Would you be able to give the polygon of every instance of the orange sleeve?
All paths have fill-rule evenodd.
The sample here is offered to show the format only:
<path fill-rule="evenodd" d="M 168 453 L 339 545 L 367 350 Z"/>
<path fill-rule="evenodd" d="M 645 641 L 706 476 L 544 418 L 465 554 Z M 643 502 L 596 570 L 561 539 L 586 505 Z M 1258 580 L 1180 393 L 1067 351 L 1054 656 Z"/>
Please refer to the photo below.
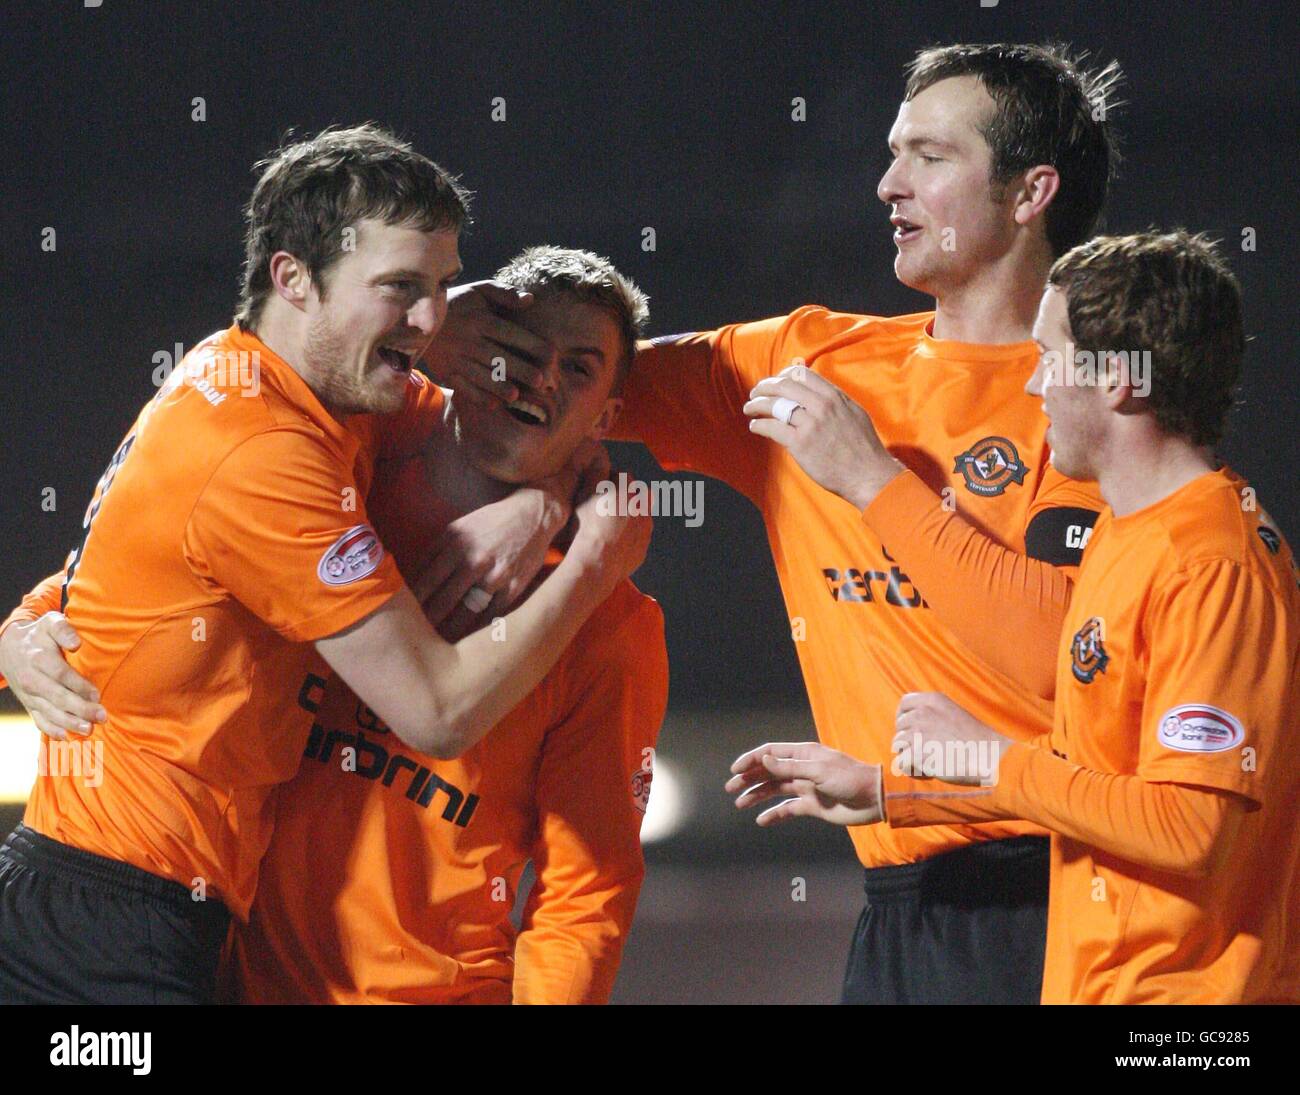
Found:
<path fill-rule="evenodd" d="M 1058 472 L 1050 482 L 1046 476 L 1029 515 L 1026 533 L 1028 555 L 1006 548 L 967 522 L 911 471 L 904 471 L 889 482 L 863 512 L 864 522 L 887 544 L 938 617 L 966 646 L 988 664 L 1046 699 L 1054 696 L 1056 657 L 1081 547 L 1066 545 L 1067 532 L 1076 542 L 1096 518 L 1098 510 L 1070 504 L 1093 496 L 1087 488 L 1075 489 Z M 1006 643 L 1006 635 L 1016 635 L 1016 643 Z M 1036 548 L 1042 557 L 1030 557 Z"/>
<path fill-rule="evenodd" d="M 601 653 L 595 672 L 578 682 L 575 707 L 546 737 L 537 783 L 538 835 L 532 854 L 538 877 L 527 904 L 516 945 L 513 996 L 515 1003 L 606 1003 L 610 997 L 644 873 L 639 834 L 648 788 L 644 770 L 666 709 L 668 674 L 662 614 L 657 604 L 646 598 L 611 637 L 593 646 Z"/>
<path fill-rule="evenodd" d="M 1219 559 L 1186 568 L 1157 589 L 1143 618 L 1148 683 L 1142 703 L 1137 771 L 1146 780 L 1193 784 L 1235 792 L 1261 805 L 1275 774 L 1295 764 L 1291 741 L 1297 722 L 1294 705 L 1300 646 L 1295 614 L 1262 576 L 1240 563 Z"/>
<path fill-rule="evenodd" d="M 893 828 L 1017 818 L 1035 822 L 1057 833 L 1139 865 L 1160 871 L 1199 874 L 1209 871 L 1246 805 L 1235 796 L 1178 784 L 1151 782 L 1138 775 L 1103 773 L 1070 763 L 1045 749 L 1017 742 L 1003 755 L 995 786 L 976 788 L 897 776 L 886 767 L 883 779 L 887 820 Z"/>
<path fill-rule="evenodd" d="M 34 621 L 47 612 L 60 610 L 61 592 L 65 572 L 62 570 L 44 579 L 23 597 L 21 602 L 0 625 L 0 635 L 13 623 Z M 0 689 L 8 686 L 4 677 L 0 674 Z"/>
<path fill-rule="evenodd" d="M 216 594 L 227 593 L 282 636 L 294 642 L 310 642 L 346 629 L 382 605 L 403 588 L 403 578 L 371 527 L 353 472 L 312 435 L 293 429 L 276 429 L 252 436 L 231 451 L 204 488 L 186 526 L 183 545 L 186 559 L 197 580 Z"/>
<path fill-rule="evenodd" d="M 792 317 L 786 316 L 706 332 L 669 336 L 641 343 L 623 391 L 624 407 L 611 435 L 612 439 L 643 441 L 662 466 L 671 471 L 694 471 L 724 481 L 754 500 L 759 492 L 771 445 L 751 433 L 742 409 L 754 384 L 791 363 L 782 359 L 782 346 Z"/>

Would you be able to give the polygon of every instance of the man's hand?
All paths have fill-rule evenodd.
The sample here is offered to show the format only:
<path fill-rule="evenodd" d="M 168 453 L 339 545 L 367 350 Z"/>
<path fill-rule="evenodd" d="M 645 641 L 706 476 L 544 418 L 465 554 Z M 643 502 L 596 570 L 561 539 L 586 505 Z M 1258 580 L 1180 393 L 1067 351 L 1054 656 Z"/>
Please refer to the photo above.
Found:
<path fill-rule="evenodd" d="M 548 342 L 511 320 L 510 315 L 531 306 L 533 295 L 493 281 L 479 281 L 449 291 L 447 317 L 422 359 L 427 371 L 440 385 L 453 389 L 460 398 L 473 402 L 489 400 L 507 403 L 519 397 L 518 384 L 537 388 L 542 377 L 536 363 L 547 360 L 554 351 Z"/>
<path fill-rule="evenodd" d="M 737 796 L 735 805 L 743 810 L 774 797 L 791 796 L 760 813 L 755 822 L 766 827 L 796 817 L 811 817 L 840 825 L 865 825 L 883 820 L 880 767 L 859 761 L 816 742 L 767 743 L 740 756 L 731 766 L 732 775 L 724 790 Z"/>
<path fill-rule="evenodd" d="M 984 724 L 945 695 L 938 693 L 908 693 L 901 698 L 896 715 L 896 734 L 890 747 L 895 755 L 891 770 L 897 775 L 908 775 L 918 778 L 937 778 L 962 785 L 991 786 L 996 782 L 1001 756 L 1014 742 Z"/>
<path fill-rule="evenodd" d="M 576 531 L 569 552 L 588 563 L 607 583 L 611 592 L 619 580 L 630 575 L 643 563 L 653 531 L 653 519 L 647 516 L 629 516 L 612 512 L 606 497 L 597 494 L 593 492 L 583 499 L 575 509 Z"/>
<path fill-rule="evenodd" d="M 609 472 L 609 459 L 604 447 L 595 442 L 583 442 L 564 467 L 551 477 L 520 487 L 508 497 L 467 514 L 448 525 L 424 571 L 413 584 L 413 592 L 435 628 L 447 624 L 444 636 L 468 634 L 483 620 L 489 620 L 506 612 L 532 583 L 544 563 L 547 549 L 569 521 L 576 499 L 586 497 Z"/>
<path fill-rule="evenodd" d="M 15 695 L 28 711 L 38 729 L 51 738 L 65 740 L 69 732 L 83 734 L 90 733 L 92 723 L 104 723 L 108 716 L 101 704 L 98 690 L 66 663 L 63 651 L 76 651 L 82 642 L 63 613 L 49 611 L 33 622 L 14 622 L 0 634 L 0 670 Z"/>
<path fill-rule="evenodd" d="M 829 381 L 802 365 L 795 365 L 757 383 L 742 411 L 751 418 L 750 431 L 771 439 L 788 449 L 801 468 L 818 484 L 862 510 L 886 484 L 905 468 L 885 449 L 868 414 Z"/>

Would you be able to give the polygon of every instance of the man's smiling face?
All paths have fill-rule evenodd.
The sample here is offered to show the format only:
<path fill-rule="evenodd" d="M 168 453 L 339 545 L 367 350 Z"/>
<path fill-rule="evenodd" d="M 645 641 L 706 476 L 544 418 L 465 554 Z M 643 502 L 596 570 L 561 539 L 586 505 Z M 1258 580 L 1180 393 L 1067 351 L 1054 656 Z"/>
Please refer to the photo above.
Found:
<path fill-rule="evenodd" d="M 581 300 L 562 288 L 539 290 L 532 306 L 519 312 L 514 320 L 551 344 L 550 358 L 533 361 L 543 374 L 536 388 L 519 387 L 520 397 L 508 407 L 496 400 L 466 399 L 463 392 L 454 400 L 458 439 L 471 463 L 486 475 L 503 482 L 522 483 L 548 476 L 562 468 L 584 438 L 599 440 L 611 428 L 622 402 L 612 395 L 624 349 L 616 320 L 607 308 Z"/>
<path fill-rule="evenodd" d="M 907 286 L 936 296 L 970 281 L 981 268 L 1008 250 L 1015 235 L 1011 199 L 993 194 L 990 183 L 992 152 L 980 130 L 995 110 L 995 102 L 974 75 L 942 79 L 903 103 L 887 139 L 893 160 L 876 189 L 879 199 L 889 205 L 897 250 L 895 274 Z"/>
<path fill-rule="evenodd" d="M 357 227 L 354 249 L 344 253 L 312 288 L 304 354 L 312 386 L 323 403 L 336 413 L 390 413 L 402 408 L 412 363 L 422 354 L 446 317 L 447 290 L 461 271 L 456 230 L 432 232 L 365 219 Z"/>

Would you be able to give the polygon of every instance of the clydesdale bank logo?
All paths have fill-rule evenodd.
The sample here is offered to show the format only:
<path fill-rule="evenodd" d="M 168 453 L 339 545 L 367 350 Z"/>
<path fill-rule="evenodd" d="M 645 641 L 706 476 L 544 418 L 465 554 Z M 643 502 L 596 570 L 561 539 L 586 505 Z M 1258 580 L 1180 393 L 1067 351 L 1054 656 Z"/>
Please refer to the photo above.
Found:
<path fill-rule="evenodd" d="M 617 481 L 603 480 L 596 486 L 597 512 L 602 516 L 663 516 L 683 518 L 687 527 L 695 528 L 702 524 L 704 482 L 700 480 L 655 480 L 649 483 L 629 477 L 626 472 L 620 472 Z"/>

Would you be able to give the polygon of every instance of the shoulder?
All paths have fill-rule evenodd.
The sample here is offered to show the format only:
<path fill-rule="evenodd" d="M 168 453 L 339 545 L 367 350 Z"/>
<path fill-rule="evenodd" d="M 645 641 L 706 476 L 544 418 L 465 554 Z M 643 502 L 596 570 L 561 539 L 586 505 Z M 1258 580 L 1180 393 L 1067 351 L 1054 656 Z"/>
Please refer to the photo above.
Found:
<path fill-rule="evenodd" d="M 1164 569 L 1169 575 L 1164 588 L 1173 590 L 1192 585 L 1208 587 L 1217 586 L 1239 593 L 1254 584 L 1289 603 L 1298 601 L 1291 549 L 1255 501 L 1254 495 L 1245 480 L 1227 468 L 1199 482 L 1184 504 L 1165 513 L 1160 522 L 1163 539 Z"/>
<path fill-rule="evenodd" d="M 932 311 L 894 317 L 837 312 L 819 305 L 805 305 L 783 318 L 787 339 L 799 342 L 811 350 L 826 349 L 869 341 L 885 344 L 901 343 L 914 343 L 920 339 L 933 316 Z"/>
<path fill-rule="evenodd" d="M 648 685 L 662 673 L 666 676 L 667 656 L 664 633 L 664 616 L 658 601 L 637 589 L 630 579 L 624 579 L 613 592 L 592 614 L 571 643 L 564 660 L 567 678 L 576 683 L 613 671 L 639 676 Z"/>

